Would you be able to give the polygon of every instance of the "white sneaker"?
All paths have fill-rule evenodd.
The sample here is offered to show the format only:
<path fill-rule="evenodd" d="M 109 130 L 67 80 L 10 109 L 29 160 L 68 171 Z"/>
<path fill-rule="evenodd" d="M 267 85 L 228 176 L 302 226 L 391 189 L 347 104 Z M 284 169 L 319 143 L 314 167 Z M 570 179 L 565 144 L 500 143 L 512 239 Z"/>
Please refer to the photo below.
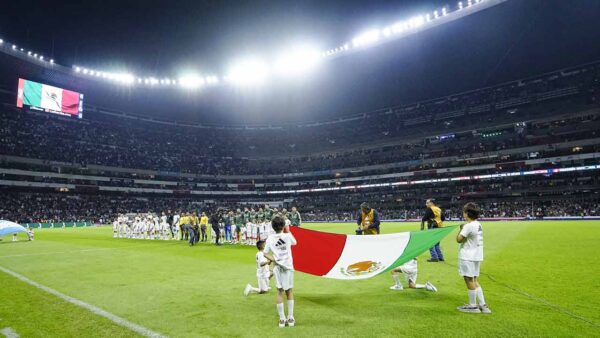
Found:
<path fill-rule="evenodd" d="M 479 310 L 480 308 L 481 313 L 486 314 L 491 314 L 492 312 L 490 308 L 489 308 L 487 304 L 483 304 L 485 305 L 479 305 Z"/>
<path fill-rule="evenodd" d="M 286 320 L 281 320 L 280 318 L 279 323 L 280 324 L 278 324 L 280 328 L 284 328 L 286 325 Z"/>
<path fill-rule="evenodd" d="M 248 296 L 250 292 L 252 287 L 251 286 L 250 284 L 247 284 L 244 290 L 244 296 Z"/>
<path fill-rule="evenodd" d="M 287 320 L 287 325 L 290 327 L 294 327 L 295 325 L 295 319 L 293 317 L 289 317 Z"/>
<path fill-rule="evenodd" d="M 389 288 L 392 290 L 399 291 L 403 290 L 403 286 L 401 285 L 394 285 Z"/>
<path fill-rule="evenodd" d="M 436 287 L 434 285 L 427 281 L 425 285 L 426 289 L 427 290 L 432 292 L 436 292 L 438 291 Z"/>

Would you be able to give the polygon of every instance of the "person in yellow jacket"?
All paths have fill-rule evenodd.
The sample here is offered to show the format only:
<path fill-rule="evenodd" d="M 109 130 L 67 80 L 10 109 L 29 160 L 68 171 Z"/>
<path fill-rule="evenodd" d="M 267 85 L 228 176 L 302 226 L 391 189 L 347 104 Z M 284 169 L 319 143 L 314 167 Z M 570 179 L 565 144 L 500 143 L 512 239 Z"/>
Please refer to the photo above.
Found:
<path fill-rule="evenodd" d="M 206 242 L 207 240 L 207 228 L 209 219 L 208 218 L 205 212 L 202 212 L 200 219 L 201 240 L 202 242 Z"/>
<path fill-rule="evenodd" d="M 188 234 L 187 227 L 189 226 L 190 222 L 190 218 L 188 214 L 189 213 L 182 213 L 179 223 L 180 231 L 180 240 L 187 240 L 188 238 Z"/>
<path fill-rule="evenodd" d="M 357 221 L 359 228 L 356 232 L 357 234 L 368 235 L 374 235 L 380 233 L 380 220 L 379 215 L 377 211 L 373 209 L 365 202 L 360 205 L 361 209 Z"/>
<path fill-rule="evenodd" d="M 444 218 L 442 209 L 435 205 L 433 198 L 426 200 L 426 210 L 425 214 L 422 219 L 421 226 L 421 230 L 424 230 L 424 225 L 427 221 L 427 229 L 433 229 L 443 227 Z M 427 262 L 436 262 L 445 260 L 442 252 L 440 246 L 439 242 L 430 249 L 430 253 L 431 257 Z"/>

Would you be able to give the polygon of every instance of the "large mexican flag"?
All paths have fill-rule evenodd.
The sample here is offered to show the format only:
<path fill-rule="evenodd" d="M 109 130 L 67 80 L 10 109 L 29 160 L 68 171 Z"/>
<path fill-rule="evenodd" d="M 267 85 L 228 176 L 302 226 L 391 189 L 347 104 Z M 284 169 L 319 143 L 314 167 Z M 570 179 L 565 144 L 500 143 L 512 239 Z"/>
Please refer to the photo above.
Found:
<path fill-rule="evenodd" d="M 393 234 L 364 236 L 327 233 L 295 227 L 291 227 L 291 231 L 298 242 L 292 249 L 295 270 L 302 272 L 327 278 L 351 280 L 369 278 L 397 267 L 418 256 L 440 241 L 447 235 L 454 230 L 455 226 L 424 231 L 406 232 Z"/>
<path fill-rule="evenodd" d="M 17 106 L 22 107 L 23 103 L 25 105 L 32 106 L 75 115 L 79 113 L 80 94 L 76 92 L 23 79 L 19 79 L 19 96 L 17 102 Z"/>

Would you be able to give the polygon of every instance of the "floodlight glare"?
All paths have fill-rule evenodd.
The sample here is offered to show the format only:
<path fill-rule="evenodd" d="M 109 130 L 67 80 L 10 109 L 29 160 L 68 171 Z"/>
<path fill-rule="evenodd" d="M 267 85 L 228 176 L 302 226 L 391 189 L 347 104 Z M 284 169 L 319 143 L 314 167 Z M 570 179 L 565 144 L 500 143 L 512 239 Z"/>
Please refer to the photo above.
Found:
<path fill-rule="evenodd" d="M 197 75 L 192 74 L 184 76 L 183 76 L 179 78 L 179 83 L 182 87 L 190 89 L 194 89 L 204 85 L 205 81 L 202 77 L 201 77 Z"/>
<path fill-rule="evenodd" d="M 368 31 L 367 31 L 359 35 L 352 40 L 354 46 L 357 47 L 363 46 L 377 42 L 380 38 L 380 31 L 377 29 L 373 29 Z"/>
<path fill-rule="evenodd" d="M 311 46 L 297 46 L 280 54 L 275 61 L 274 68 L 278 74 L 289 76 L 296 76 L 304 74 L 314 69 L 322 59 L 319 50 Z M 336 47 L 336 53 L 338 50 Z"/>
<path fill-rule="evenodd" d="M 54 60 L 52 59 L 51 58 L 49 62 L 52 64 L 54 64 Z"/>
<path fill-rule="evenodd" d="M 246 59 L 248 60 L 243 60 L 236 63 L 229 69 L 227 77 L 229 81 L 235 84 L 244 86 L 247 85 L 261 84 L 265 81 L 269 74 L 269 69 L 265 63 L 257 59 Z"/>

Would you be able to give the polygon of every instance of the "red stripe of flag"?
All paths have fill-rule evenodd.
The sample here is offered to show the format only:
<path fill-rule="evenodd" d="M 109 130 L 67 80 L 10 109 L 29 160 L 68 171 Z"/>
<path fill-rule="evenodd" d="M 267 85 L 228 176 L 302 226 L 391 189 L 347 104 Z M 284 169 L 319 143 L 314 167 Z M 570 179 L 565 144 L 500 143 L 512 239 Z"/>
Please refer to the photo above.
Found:
<path fill-rule="evenodd" d="M 313 275 L 322 276 L 328 273 L 335 265 L 339 259 L 345 246 L 347 236 L 345 235 L 328 233 L 304 229 L 302 228 L 291 226 L 290 229 L 297 241 L 297 245 L 292 246 L 292 252 L 295 270 Z"/>

